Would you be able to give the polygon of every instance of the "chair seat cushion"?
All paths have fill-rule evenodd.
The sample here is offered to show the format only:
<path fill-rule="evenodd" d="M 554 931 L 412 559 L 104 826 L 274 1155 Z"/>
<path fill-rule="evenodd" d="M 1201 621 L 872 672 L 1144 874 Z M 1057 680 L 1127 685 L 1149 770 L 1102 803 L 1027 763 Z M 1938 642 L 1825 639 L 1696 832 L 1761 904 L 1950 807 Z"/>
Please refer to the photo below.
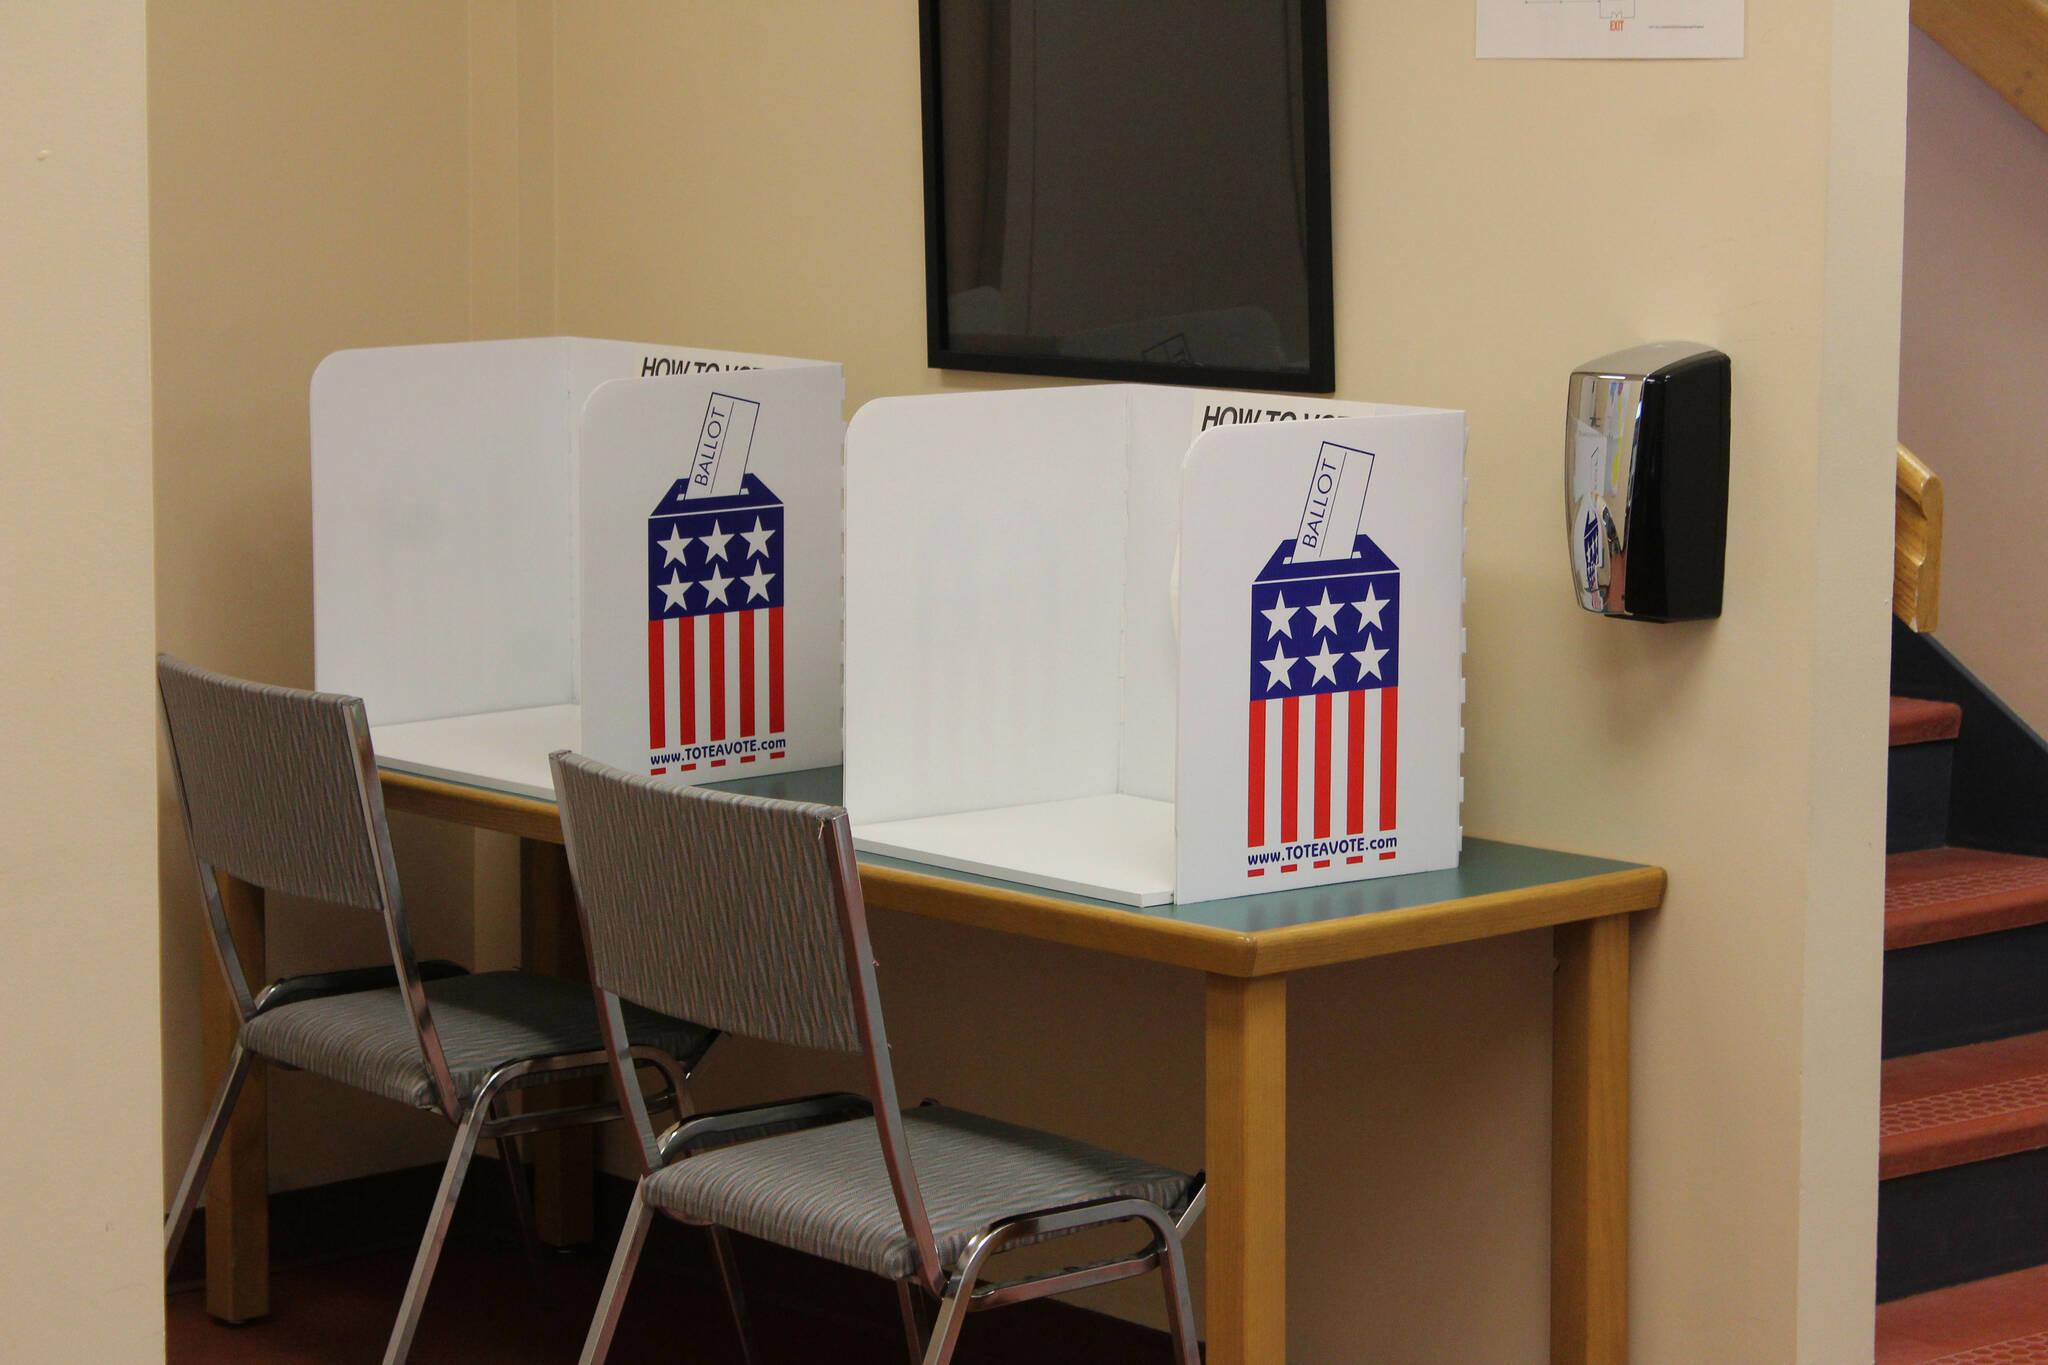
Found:
<path fill-rule="evenodd" d="M 644 1195 L 651 1204 L 692 1221 L 712 1223 L 887 1277 L 900 1279 L 916 1271 L 914 1247 L 902 1224 L 886 1171 L 876 1124 L 871 1117 L 763 1139 L 684 1158 L 647 1179 Z M 973 1235 L 997 1219 L 1109 1196 L 1144 1197 L 1171 1213 L 1181 1208 L 1191 1185 L 1191 1176 L 1072 1140 L 932 1104 L 903 1111 L 913 1164 L 944 1266 L 954 1268 Z"/>
<path fill-rule="evenodd" d="M 591 988 L 523 972 L 494 972 L 435 979 L 425 984 L 430 1010 L 461 1104 L 467 1107 L 496 1068 L 521 1060 L 600 1051 L 603 1045 Z M 433 1108 L 436 1102 L 431 1078 L 400 990 L 394 987 L 303 1000 L 268 1010 L 244 1025 L 241 1041 L 256 1054 L 422 1108 Z M 631 1043 L 659 1048 L 691 1066 L 714 1036 L 710 1030 L 627 1004 L 623 1007 Z"/>

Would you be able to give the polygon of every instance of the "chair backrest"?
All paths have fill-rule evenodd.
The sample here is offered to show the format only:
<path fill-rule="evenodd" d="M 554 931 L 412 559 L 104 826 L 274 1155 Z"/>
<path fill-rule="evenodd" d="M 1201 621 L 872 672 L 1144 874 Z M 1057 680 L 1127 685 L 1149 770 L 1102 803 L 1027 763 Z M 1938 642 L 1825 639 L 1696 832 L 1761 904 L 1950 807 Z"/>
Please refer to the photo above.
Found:
<path fill-rule="evenodd" d="M 195 857 L 241 880 L 299 897 L 381 911 L 387 898 L 377 839 L 366 801 L 364 767 L 369 741 L 363 703 L 357 698 L 295 690 L 229 678 L 163 655 L 158 664 L 159 689 Z"/>
<path fill-rule="evenodd" d="M 725 1031 L 773 1041 L 863 1053 L 879 1142 L 899 1215 L 916 1250 L 921 1279 L 935 1295 L 943 1289 L 943 1273 L 899 1109 L 847 816 L 843 808 L 678 786 L 630 774 L 565 751 L 551 756 L 555 788 L 615 1083 L 650 1168 L 658 1161 L 658 1145 L 627 1061 L 619 997 Z"/>
<path fill-rule="evenodd" d="M 215 950 L 244 1020 L 256 1014 L 256 1002 L 225 917 L 215 872 L 292 896 L 368 910 L 381 915 L 394 967 L 442 1111 L 456 1118 L 457 1097 L 428 1007 L 403 910 L 364 704 L 360 699 L 236 680 L 160 654 L 158 680 L 177 788 Z"/>
<path fill-rule="evenodd" d="M 565 751 L 553 756 L 555 786 L 584 925 L 593 984 L 629 1001 L 727 1032 L 789 1044 L 848 1052 L 861 1050 L 860 1008 L 849 980 L 840 909 L 844 895 L 829 832 L 845 815 L 838 807 L 714 792 L 634 776 Z"/>

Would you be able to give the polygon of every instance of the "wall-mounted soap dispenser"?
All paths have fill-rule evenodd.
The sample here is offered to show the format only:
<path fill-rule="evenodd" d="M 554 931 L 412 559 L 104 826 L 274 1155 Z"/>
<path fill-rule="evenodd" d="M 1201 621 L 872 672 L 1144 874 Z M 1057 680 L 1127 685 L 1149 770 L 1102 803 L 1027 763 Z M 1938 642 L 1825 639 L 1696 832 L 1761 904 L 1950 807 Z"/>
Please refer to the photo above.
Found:
<path fill-rule="evenodd" d="M 1713 618 L 1721 613 L 1726 533 L 1730 419 L 1730 360 L 1724 353 L 1693 342 L 1657 342 L 1624 350 L 1581 365 L 1571 376 L 1566 427 L 1566 508 L 1576 597 L 1583 608 L 1603 615 L 1658 622 Z"/>

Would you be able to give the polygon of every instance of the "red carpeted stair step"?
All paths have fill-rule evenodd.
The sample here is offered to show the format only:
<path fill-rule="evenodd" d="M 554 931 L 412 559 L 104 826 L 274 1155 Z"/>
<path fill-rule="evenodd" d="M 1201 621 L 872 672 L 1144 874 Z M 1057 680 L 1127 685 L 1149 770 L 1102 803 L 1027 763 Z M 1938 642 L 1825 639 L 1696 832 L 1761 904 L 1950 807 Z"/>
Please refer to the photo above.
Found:
<path fill-rule="evenodd" d="M 1960 734 L 1961 708 L 1953 703 L 1892 696 L 1890 700 L 1890 746 L 1897 746 L 1954 739 Z"/>
<path fill-rule="evenodd" d="M 2048 1146 L 2048 1032 L 2039 1032 L 1973 1045 L 1888 1059 L 1883 1065 L 1881 1126 L 1880 1179 L 1890 1179 Z"/>
<path fill-rule="evenodd" d="M 1962 848 L 1932 848 L 1888 855 L 1886 864 L 1885 949 L 1893 950 L 2048 922 L 2048 859 Z"/>
<path fill-rule="evenodd" d="M 1878 1306 L 1876 1365 L 2048 1365 L 2048 1265 L 1963 1284 Z"/>

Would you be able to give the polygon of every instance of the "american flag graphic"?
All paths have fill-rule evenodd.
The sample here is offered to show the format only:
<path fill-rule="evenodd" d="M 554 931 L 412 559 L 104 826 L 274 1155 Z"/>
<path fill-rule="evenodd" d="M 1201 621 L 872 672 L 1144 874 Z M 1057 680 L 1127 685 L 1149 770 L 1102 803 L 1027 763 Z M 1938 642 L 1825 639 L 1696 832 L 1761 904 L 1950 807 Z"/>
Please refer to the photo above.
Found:
<path fill-rule="evenodd" d="M 1358 534 L 1348 559 L 1293 561 L 1294 540 L 1283 541 L 1253 584 L 1247 808 L 1247 877 L 1394 858 L 1398 767 L 1399 570 L 1369 537 Z"/>
<path fill-rule="evenodd" d="M 650 773 L 685 772 L 784 758 L 784 505 L 757 477 L 748 474 L 737 495 L 687 498 L 688 480 L 677 480 L 648 521 L 648 708 Z"/>

